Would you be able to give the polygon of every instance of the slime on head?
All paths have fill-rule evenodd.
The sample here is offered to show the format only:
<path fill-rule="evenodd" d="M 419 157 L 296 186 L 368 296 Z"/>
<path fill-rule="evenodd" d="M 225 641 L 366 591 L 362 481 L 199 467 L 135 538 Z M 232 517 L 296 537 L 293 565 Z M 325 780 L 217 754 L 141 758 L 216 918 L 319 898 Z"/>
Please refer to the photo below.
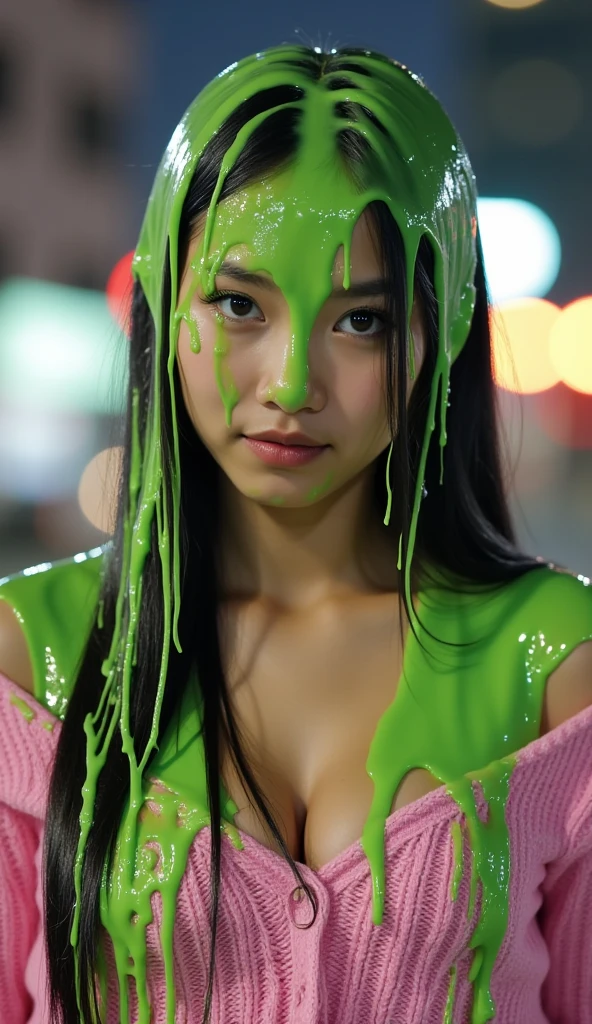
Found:
<path fill-rule="evenodd" d="M 77 951 L 82 868 L 87 837 L 91 826 L 97 781 L 115 728 L 119 725 L 130 768 L 130 799 L 121 834 L 119 863 L 126 865 L 131 885 L 136 851 L 143 774 L 157 741 L 171 638 L 180 651 L 177 627 L 180 603 L 179 516 L 181 479 L 173 376 L 180 322 L 186 319 L 197 351 L 200 343 L 189 313 L 189 296 L 178 309 L 172 301 L 168 323 L 163 322 L 162 287 L 168 250 L 172 297 L 178 295 L 180 272 L 178 261 L 180 215 L 189 185 L 208 142 L 237 107 L 262 91 L 290 85 L 299 96 L 255 116 L 241 129 L 225 155 L 207 215 L 202 248 L 193 270 L 207 293 L 212 291 L 215 274 L 231 246 L 247 243 L 253 270 L 267 270 L 289 302 L 292 332 L 291 356 L 276 396 L 288 408 L 297 408 L 306 392 L 308 339 L 315 319 L 331 290 L 334 258 L 341 245 L 345 255 L 344 288 L 349 286 L 351 237 L 356 222 L 371 201 L 385 201 L 400 228 L 404 243 L 409 327 L 413 302 L 414 267 L 420 240 L 427 233 L 435 255 L 435 290 L 439 306 L 439 351 L 432 386 L 405 562 L 404 584 L 413 623 L 418 626 L 411 599 L 410 572 L 428 448 L 440 395 L 441 443 L 444 447 L 450 367 L 466 340 L 474 311 L 476 252 L 476 194 L 474 178 L 464 146 L 439 103 L 414 73 L 385 57 L 364 52 L 348 59 L 347 86 L 343 84 L 344 71 L 326 71 L 320 81 L 313 81 L 297 63 L 309 52 L 298 46 L 278 46 L 235 63 L 204 87 L 175 130 L 157 174 L 132 267 L 142 286 L 155 324 L 152 395 L 160 394 L 160 357 L 168 335 L 167 371 L 174 428 L 174 465 L 166 467 L 170 484 L 170 505 L 161 447 L 161 410 L 157 399 L 149 409 L 144 438 L 139 435 L 138 393 L 134 394 L 130 484 L 119 589 L 111 648 L 102 668 L 106 681 L 96 714 L 86 716 L 87 769 L 75 872 L 76 905 L 71 936 L 78 974 Z M 155 519 L 162 570 L 164 639 L 152 729 L 142 757 L 138 762 L 130 730 L 130 700 L 144 564 Z M 225 180 L 255 128 L 281 108 L 299 111 L 297 152 L 288 169 L 248 190 L 256 199 L 252 217 L 244 217 L 235 196 L 218 203 Z M 370 148 L 356 185 L 346 172 L 337 144 L 344 128 L 359 133 Z M 239 395 L 224 360 L 227 347 L 220 321 L 215 354 L 218 385 L 229 425 Z M 339 115 L 339 104 L 356 104 L 356 120 Z M 319 492 L 312 488 L 307 500 L 314 501 Z"/>
<path fill-rule="evenodd" d="M 284 73 L 281 80 L 303 90 L 301 100 L 276 106 L 255 117 L 241 129 L 225 155 L 208 211 L 201 248 L 193 263 L 194 281 L 178 310 L 171 310 L 169 327 L 170 349 L 176 350 L 180 319 L 187 321 L 195 350 L 199 351 L 199 336 L 189 308 L 198 277 L 205 294 L 212 294 L 216 275 L 229 250 L 239 245 L 248 246 L 250 271 L 267 271 L 286 298 L 291 314 L 292 342 L 284 379 L 270 396 L 288 409 L 297 409 L 306 396 L 308 370 L 307 347 L 315 319 L 332 290 L 332 269 L 338 248 L 344 248 L 344 288 L 349 288 L 351 239 L 356 222 L 372 201 L 383 200 L 401 229 L 405 250 L 408 330 L 412 314 L 415 260 L 422 235 L 429 235 L 435 254 L 435 284 L 439 307 L 439 351 L 418 476 L 405 570 L 405 590 L 412 615 L 410 570 L 429 439 L 434 428 L 436 403 L 440 392 L 441 447 L 445 445 L 450 366 L 467 338 L 475 302 L 476 225 L 474 176 L 460 140 L 435 98 L 405 67 L 360 56 L 360 69 L 371 64 L 375 78 L 350 70 L 351 88 L 330 88 L 338 73 L 327 73 L 321 82 L 312 82 L 300 72 Z M 218 202 L 227 177 L 255 129 L 280 108 L 300 111 L 298 152 L 287 170 Z M 359 131 L 371 149 L 367 185 L 360 186 L 345 172 L 337 141 L 344 128 Z M 228 347 L 223 335 L 223 320 L 219 317 L 215 351 L 217 378 L 228 427 L 239 395 L 222 362 Z M 356 89 L 364 86 L 363 106 L 384 126 L 385 134 L 365 110 L 360 110 L 358 122 L 338 115 L 336 104 L 356 102 Z M 177 262 L 178 219 L 169 234 L 172 289 L 176 295 L 179 277 Z M 147 293 L 155 270 L 152 258 L 145 276 L 140 244 L 134 265 Z M 241 98 L 279 83 L 272 67 Z M 198 99 L 186 116 L 187 136 L 202 113 Z M 235 84 L 230 105 L 223 108 L 222 120 L 236 103 Z M 389 500 L 385 525 L 390 517 L 390 482 L 387 468 Z M 426 132 L 418 141 L 417 124 Z M 184 137 L 181 154 L 188 149 Z"/>

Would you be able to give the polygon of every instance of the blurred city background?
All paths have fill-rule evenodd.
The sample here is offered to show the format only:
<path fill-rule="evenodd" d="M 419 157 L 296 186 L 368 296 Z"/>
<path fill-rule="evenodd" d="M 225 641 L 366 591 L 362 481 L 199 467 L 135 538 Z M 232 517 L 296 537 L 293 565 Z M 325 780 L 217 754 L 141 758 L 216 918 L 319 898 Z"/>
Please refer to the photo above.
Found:
<path fill-rule="evenodd" d="M 511 469 L 508 486 L 522 548 L 583 574 L 592 576 L 592 262 L 590 236 L 592 220 L 592 2 L 585 0 L 379 0 L 226 1 L 223 5 L 167 0 L 0 0 L 0 576 L 93 547 L 108 540 L 109 521 L 104 496 L 117 472 L 116 450 L 125 385 L 125 330 L 120 326 L 129 280 L 129 264 L 157 163 L 184 109 L 206 82 L 238 58 L 279 42 L 301 42 L 326 48 L 353 45 L 379 49 L 412 68 L 440 98 L 468 147 L 480 192 L 479 216 L 490 285 L 496 350 L 495 366 Z"/>

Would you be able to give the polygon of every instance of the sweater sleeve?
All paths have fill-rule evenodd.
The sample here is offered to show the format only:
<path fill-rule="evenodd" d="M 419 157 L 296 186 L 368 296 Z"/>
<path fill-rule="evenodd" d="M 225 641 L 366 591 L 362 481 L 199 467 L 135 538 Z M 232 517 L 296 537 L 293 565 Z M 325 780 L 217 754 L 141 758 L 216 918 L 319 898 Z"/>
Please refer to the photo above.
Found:
<path fill-rule="evenodd" d="M 590 724 L 575 739 L 578 749 L 574 751 L 573 773 L 567 785 L 570 794 L 564 820 L 561 851 L 556 859 L 547 866 L 547 874 L 542 885 L 543 901 L 539 914 L 539 923 L 549 952 L 550 964 L 542 994 L 544 1010 L 552 1024 L 592 1024 L 592 718 L 588 709 L 577 717 L 585 717 Z"/>
<path fill-rule="evenodd" d="M 43 1019 L 45 1004 L 45 971 L 41 917 L 41 858 L 47 789 L 60 723 L 28 694 L 0 674 L 0 1021 L 4 1024 L 32 1024 Z"/>

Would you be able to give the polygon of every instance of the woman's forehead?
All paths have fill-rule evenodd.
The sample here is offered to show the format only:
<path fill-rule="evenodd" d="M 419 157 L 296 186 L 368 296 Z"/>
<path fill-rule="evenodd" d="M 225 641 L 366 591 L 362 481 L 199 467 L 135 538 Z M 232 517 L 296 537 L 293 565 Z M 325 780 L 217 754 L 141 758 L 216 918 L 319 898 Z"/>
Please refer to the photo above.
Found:
<path fill-rule="evenodd" d="M 322 167 L 303 170 L 297 168 L 246 186 L 211 207 L 194 246 L 193 266 L 203 274 L 214 276 L 230 253 L 248 259 L 254 269 L 269 272 L 278 283 L 292 278 L 295 263 L 302 278 L 332 275 L 337 252 L 341 249 L 342 275 L 349 276 L 353 246 L 358 260 L 363 253 L 371 260 L 374 254 L 372 229 L 365 208 L 369 200 L 356 189 L 345 174 L 334 170 L 328 175 Z"/>
<path fill-rule="evenodd" d="M 290 237 L 281 237 L 282 218 L 276 204 L 270 213 L 268 224 L 263 226 L 259 223 L 255 231 L 251 218 L 260 214 L 262 219 L 267 215 L 262 208 L 260 193 L 256 185 L 222 201 L 219 205 L 222 210 L 232 208 L 231 222 L 234 239 L 242 222 L 244 226 L 243 240 L 229 243 L 223 217 L 216 220 L 209 253 L 224 251 L 223 267 L 218 269 L 219 275 L 228 264 L 249 271 L 267 257 L 270 266 L 259 267 L 261 274 L 273 277 L 274 256 L 280 247 L 290 245 Z M 367 208 L 360 211 L 351 228 L 349 259 L 352 276 L 361 268 L 374 268 L 377 272 L 381 264 L 380 244 L 376 224 Z M 197 270 L 202 257 L 207 211 L 203 211 L 197 219 L 189 247 L 188 262 Z M 334 285 L 337 277 L 342 283 L 345 272 L 345 246 L 340 242 L 335 251 L 332 274 Z M 297 253 L 289 248 L 293 255 L 293 269 L 298 267 Z M 313 244 L 314 233 L 312 227 L 308 247 Z M 311 220 L 314 225 L 314 212 L 311 210 Z M 305 236 L 302 240 L 306 247 L 307 241 Z"/>

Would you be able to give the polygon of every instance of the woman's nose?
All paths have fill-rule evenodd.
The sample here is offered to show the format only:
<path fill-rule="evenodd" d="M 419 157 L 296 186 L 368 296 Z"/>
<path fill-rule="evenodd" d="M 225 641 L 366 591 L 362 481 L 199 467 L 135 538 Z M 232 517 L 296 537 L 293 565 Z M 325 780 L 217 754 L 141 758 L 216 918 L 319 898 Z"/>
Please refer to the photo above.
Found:
<path fill-rule="evenodd" d="M 311 366 L 310 347 L 308 340 L 299 339 L 294 333 L 290 332 L 283 336 L 283 340 L 273 347 L 273 353 L 269 353 L 269 360 L 266 364 L 265 373 L 261 383 L 261 397 L 264 402 L 272 401 L 287 412 L 293 413 L 304 407 L 315 409 L 321 408 L 325 399 L 326 389 L 320 377 L 320 368 Z"/>

